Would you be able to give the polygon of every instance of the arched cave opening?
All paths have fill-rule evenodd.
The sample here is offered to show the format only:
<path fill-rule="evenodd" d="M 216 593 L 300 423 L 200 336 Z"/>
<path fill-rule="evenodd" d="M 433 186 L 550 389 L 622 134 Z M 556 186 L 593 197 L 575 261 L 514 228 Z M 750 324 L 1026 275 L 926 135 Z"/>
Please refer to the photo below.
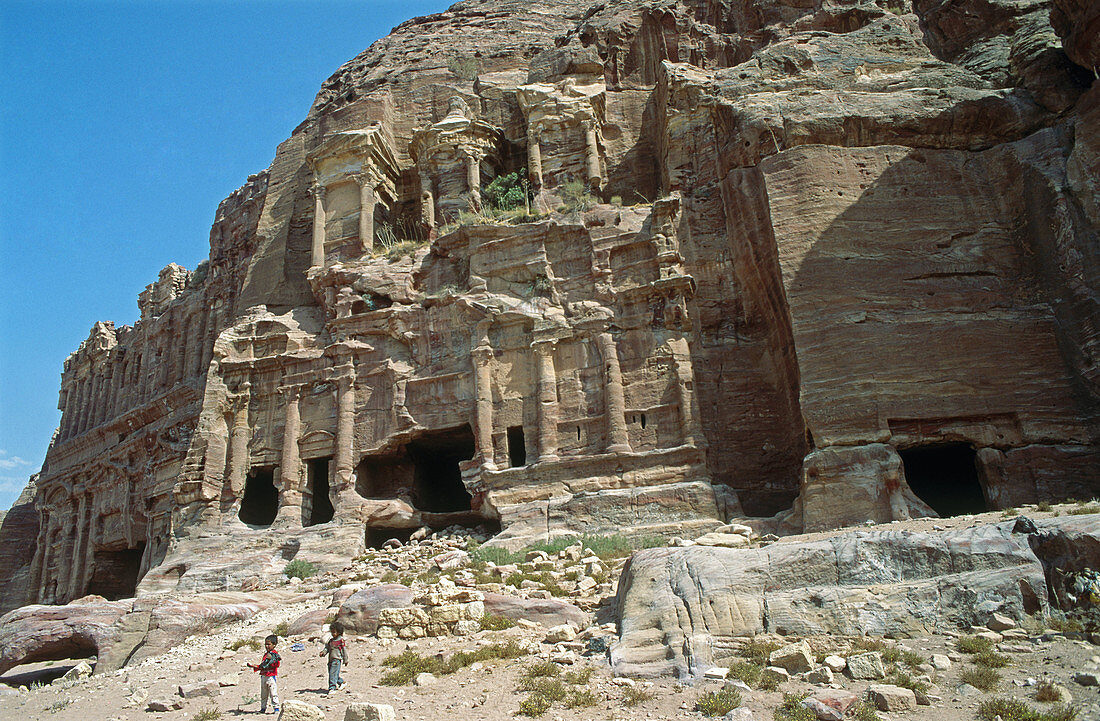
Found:
<path fill-rule="evenodd" d="M 459 462 L 473 458 L 475 452 L 474 437 L 469 423 L 456 428 L 423 433 L 408 444 L 407 453 L 413 465 L 413 503 L 418 509 L 429 512 L 440 512 L 469 511 L 472 507 L 472 498 L 462 481 Z"/>
<path fill-rule="evenodd" d="M 978 476 L 975 450 L 968 444 L 955 443 L 922 446 L 898 450 L 904 465 L 906 479 L 911 490 L 941 516 L 945 517 L 984 512 L 988 509 L 983 489 Z"/>
<path fill-rule="evenodd" d="M 381 549 L 384 543 L 390 539 L 395 539 L 404 544 L 408 542 L 416 528 L 368 527 L 366 529 L 366 536 L 365 540 L 367 548 Z"/>
<path fill-rule="evenodd" d="M 262 467 L 252 469 L 247 476 L 245 488 L 238 516 L 241 521 L 249 525 L 268 526 L 274 521 L 278 510 L 278 492 L 274 485 L 274 467 Z"/>
<path fill-rule="evenodd" d="M 307 485 L 303 500 L 303 519 L 304 525 L 309 526 L 330 522 L 335 514 L 329 495 L 330 487 L 329 471 L 331 467 L 330 458 L 310 459 L 307 463 Z"/>
<path fill-rule="evenodd" d="M 12 687 L 31 687 L 49 684 L 62 676 L 76 665 L 82 659 L 94 668 L 98 658 L 98 644 L 88 633 L 74 632 L 69 634 L 57 635 L 48 642 L 38 645 L 32 654 L 22 659 L 19 665 L 12 668 L 0 676 L 0 684 Z"/>
<path fill-rule="evenodd" d="M 140 575 L 141 562 L 145 547 L 145 543 L 140 543 L 134 548 L 111 551 L 97 549 L 93 550 L 93 560 L 91 578 L 85 593 L 99 595 L 110 601 L 135 597 L 136 588 Z"/>

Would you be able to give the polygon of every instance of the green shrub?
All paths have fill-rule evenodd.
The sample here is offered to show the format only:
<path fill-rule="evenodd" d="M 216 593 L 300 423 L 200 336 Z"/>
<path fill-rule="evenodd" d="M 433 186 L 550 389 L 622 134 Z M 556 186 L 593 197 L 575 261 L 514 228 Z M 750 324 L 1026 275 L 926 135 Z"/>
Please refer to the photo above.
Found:
<path fill-rule="evenodd" d="M 285 566 L 283 573 L 289 578 L 295 578 L 304 579 L 314 575 L 320 570 L 315 564 L 299 559 L 294 559 Z"/>
<path fill-rule="evenodd" d="M 1035 700 L 1045 703 L 1052 703 L 1060 700 L 1061 696 L 1057 690 L 1055 684 L 1050 681 L 1040 681 L 1037 686 L 1034 695 Z"/>
<path fill-rule="evenodd" d="M 977 664 L 989 668 L 1002 668 L 1008 666 L 1010 662 L 1010 657 L 991 650 L 974 655 L 972 661 Z"/>
<path fill-rule="evenodd" d="M 192 717 L 192 721 L 215 721 L 221 718 L 221 713 L 217 706 L 205 709 L 199 711 Z"/>
<path fill-rule="evenodd" d="M 1040 512 L 1050 512 L 1052 509 L 1052 504 L 1048 501 L 1041 501 L 1036 505 L 1036 510 Z"/>
<path fill-rule="evenodd" d="M 592 667 L 584 667 L 586 668 L 572 670 L 564 674 L 563 679 L 566 683 L 573 685 L 585 685 L 589 683 L 596 670 Z"/>
<path fill-rule="evenodd" d="M 706 693 L 697 700 L 695 710 L 707 716 L 722 716 L 741 705 L 742 698 L 740 693 L 732 689 L 723 689 L 718 691 Z"/>
<path fill-rule="evenodd" d="M 625 706 L 632 707 L 653 699 L 655 694 L 646 688 L 641 686 L 630 686 L 625 689 L 622 702 Z"/>
<path fill-rule="evenodd" d="M 479 622 L 482 630 L 499 631 L 514 627 L 517 624 L 513 620 L 504 616 L 494 615 L 483 615 Z"/>
<path fill-rule="evenodd" d="M 959 651 L 970 654 L 979 654 L 993 651 L 994 645 L 990 639 L 977 636 L 964 636 L 956 639 L 956 646 Z"/>
<path fill-rule="evenodd" d="M 530 193 L 526 167 L 519 171 L 496 177 L 482 189 L 481 196 L 483 201 L 487 206 L 500 211 L 508 211 L 520 208 L 529 209 L 530 205 Z"/>
<path fill-rule="evenodd" d="M 239 639 L 227 645 L 227 649 L 236 651 L 244 647 L 246 647 L 254 651 L 259 650 L 262 646 L 261 641 L 257 638 L 249 638 L 245 639 Z"/>
<path fill-rule="evenodd" d="M 1070 509 L 1068 512 L 1069 515 L 1083 515 L 1100 513 L 1100 505 L 1093 504 L 1089 504 L 1079 505 L 1078 507 Z"/>
<path fill-rule="evenodd" d="M 761 666 L 766 666 L 768 662 L 768 658 L 772 652 L 780 648 L 781 644 L 774 641 L 763 641 L 755 639 L 750 639 L 740 649 L 740 655 Z"/>
<path fill-rule="evenodd" d="M 749 661 L 734 661 L 729 666 L 729 673 L 727 677 L 743 681 L 744 683 L 753 688 L 757 688 L 761 678 L 764 667 L 763 665 Z"/>
<path fill-rule="evenodd" d="M 523 670 L 523 677 L 528 678 L 551 677 L 558 676 L 561 672 L 561 667 L 557 664 L 548 660 L 544 660 L 535 663 Z"/>
<path fill-rule="evenodd" d="M 569 689 L 566 697 L 564 703 L 567 708 L 575 708 L 590 707 L 596 705 L 598 701 L 597 697 L 591 690 L 585 689 Z"/>
<path fill-rule="evenodd" d="M 903 670 L 897 669 L 893 669 L 888 675 L 886 679 L 887 683 L 897 686 L 911 689 L 915 692 L 927 692 L 930 687 L 928 683 L 922 680 L 915 678 Z"/>
<path fill-rule="evenodd" d="M 874 705 L 866 700 L 862 700 L 851 709 L 850 714 L 855 721 L 881 721 L 881 717 L 878 714 Z"/>
<path fill-rule="evenodd" d="M 288 622 L 284 621 L 279 623 L 272 629 L 272 633 L 277 636 L 284 638 L 288 635 L 289 627 Z"/>
<path fill-rule="evenodd" d="M 467 550 L 474 564 L 484 564 L 491 562 L 497 565 L 504 565 L 517 563 L 523 561 L 523 556 L 522 552 L 511 552 L 504 548 L 496 547 L 489 547 L 481 544 L 475 540 L 471 540 L 467 546 Z"/>
<path fill-rule="evenodd" d="M 562 198 L 564 211 L 572 213 L 587 211 L 594 205 L 595 200 L 591 194 L 587 185 L 581 181 L 572 180 L 567 182 L 561 187 L 560 194 Z"/>
<path fill-rule="evenodd" d="M 977 710 L 977 718 L 983 721 L 993 721 L 998 717 L 1003 721 L 1072 721 L 1077 718 L 1078 709 L 1069 705 L 1060 705 L 1043 712 L 1034 709 L 1024 702 L 1016 699 L 999 697 L 982 702 Z"/>
<path fill-rule="evenodd" d="M 959 675 L 960 680 L 983 691 L 991 691 L 997 688 L 1001 679 L 1000 675 L 992 669 L 984 667 L 970 667 L 963 670 Z"/>
<path fill-rule="evenodd" d="M 553 704 L 553 700 L 537 694 L 531 694 L 521 701 L 519 707 L 518 714 L 531 717 L 541 717 Z"/>

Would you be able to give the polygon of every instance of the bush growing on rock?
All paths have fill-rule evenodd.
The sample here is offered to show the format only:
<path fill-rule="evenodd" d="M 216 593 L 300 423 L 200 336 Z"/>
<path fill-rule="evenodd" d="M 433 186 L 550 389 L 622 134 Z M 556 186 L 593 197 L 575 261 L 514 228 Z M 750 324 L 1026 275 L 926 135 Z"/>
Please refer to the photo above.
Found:
<path fill-rule="evenodd" d="M 806 694 L 795 694 L 785 693 L 781 704 L 774 711 L 773 717 L 775 721 L 817 721 L 817 716 L 815 712 L 801 705 L 802 700 L 806 697 Z"/>
<path fill-rule="evenodd" d="M 722 716 L 741 705 L 742 697 L 738 691 L 731 689 L 723 689 L 718 691 L 707 693 L 700 697 L 696 703 L 695 709 L 707 716 Z"/>
<path fill-rule="evenodd" d="M 283 573 L 288 578 L 295 578 L 304 579 L 314 575 L 319 571 L 318 567 L 310 562 L 299 559 L 294 559 L 285 566 Z"/>

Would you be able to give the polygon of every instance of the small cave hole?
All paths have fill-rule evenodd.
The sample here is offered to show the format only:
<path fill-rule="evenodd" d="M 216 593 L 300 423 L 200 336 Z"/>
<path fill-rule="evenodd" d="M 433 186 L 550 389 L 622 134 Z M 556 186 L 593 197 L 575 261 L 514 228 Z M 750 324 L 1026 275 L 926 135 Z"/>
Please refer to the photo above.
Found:
<path fill-rule="evenodd" d="M 278 493 L 274 485 L 274 467 L 254 468 L 246 478 L 245 488 L 238 516 L 241 521 L 249 525 L 268 526 L 275 520 L 278 508 Z"/>
<path fill-rule="evenodd" d="M 408 542 L 415 528 L 403 528 L 369 527 L 366 528 L 366 536 L 365 541 L 368 548 L 381 549 L 385 542 L 391 539 L 395 539 L 399 541 L 403 544 Z"/>
<path fill-rule="evenodd" d="M 512 426 L 507 429 L 507 441 L 510 467 L 521 467 L 526 465 L 526 453 L 523 426 Z"/>
<path fill-rule="evenodd" d="M 938 444 L 899 450 L 904 466 L 906 479 L 912 491 L 941 516 L 945 517 L 984 512 L 988 509 L 983 488 L 978 476 L 975 450 L 967 444 Z"/>
<path fill-rule="evenodd" d="M 306 526 L 318 525 L 331 521 L 334 515 L 334 510 L 329 495 L 330 488 L 329 471 L 331 464 L 330 457 L 308 460 L 307 471 L 307 488 L 303 500 L 303 519 Z"/>

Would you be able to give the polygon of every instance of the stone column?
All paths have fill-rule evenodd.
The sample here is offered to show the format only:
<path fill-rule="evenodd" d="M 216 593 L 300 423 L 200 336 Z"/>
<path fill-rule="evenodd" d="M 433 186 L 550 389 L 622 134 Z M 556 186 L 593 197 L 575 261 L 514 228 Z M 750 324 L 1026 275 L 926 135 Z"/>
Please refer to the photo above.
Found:
<path fill-rule="evenodd" d="M 324 203 L 326 190 L 324 186 L 316 184 L 311 188 L 315 201 L 315 215 L 313 225 L 311 267 L 323 267 L 325 262 L 325 226 L 326 220 Z"/>
<path fill-rule="evenodd" d="M 246 382 L 240 386 L 238 395 L 233 399 L 232 412 L 233 423 L 230 433 L 229 448 L 228 477 L 229 494 L 235 504 L 239 502 L 243 496 L 250 463 L 249 443 L 251 439 L 251 432 L 249 426 L 250 383 Z"/>
<path fill-rule="evenodd" d="M 77 523 L 70 522 L 61 551 L 59 567 L 57 577 L 57 598 L 66 601 L 71 600 L 70 589 L 73 571 L 77 529 Z M 76 512 L 76 499 L 69 499 L 68 518 L 73 519 Z"/>
<path fill-rule="evenodd" d="M 539 462 L 558 460 L 558 406 L 556 376 L 553 357 L 554 343 L 550 341 L 538 341 L 533 344 L 537 359 L 538 435 Z"/>
<path fill-rule="evenodd" d="M 487 470 L 496 470 L 492 437 L 492 422 L 493 411 L 490 362 L 493 354 L 488 338 L 489 321 L 478 323 L 479 343 L 471 352 L 471 360 L 474 371 L 475 395 L 475 440 L 482 467 Z"/>
<path fill-rule="evenodd" d="M 369 252 L 373 249 L 374 235 L 374 215 L 377 199 L 373 182 L 369 174 L 361 173 L 352 177 L 358 183 L 360 190 L 360 197 L 359 236 L 362 252 Z"/>
<path fill-rule="evenodd" d="M 354 436 L 356 402 L 354 366 L 349 364 L 348 371 L 337 378 L 337 420 L 335 442 L 333 481 L 330 487 L 330 499 L 336 512 L 353 504 L 353 477 L 355 469 Z"/>
<path fill-rule="evenodd" d="M 205 315 L 203 330 L 202 348 L 199 373 L 205 375 L 213 358 L 213 346 L 218 334 L 217 321 L 217 309 L 208 309 Z"/>
<path fill-rule="evenodd" d="M 528 175 L 532 188 L 536 191 L 542 187 L 542 165 L 539 135 L 534 129 L 529 128 L 528 133 L 527 155 L 528 161 Z"/>
<path fill-rule="evenodd" d="M 62 417 L 59 426 L 59 440 L 66 440 L 69 436 L 73 413 L 73 399 L 74 391 L 71 385 L 64 389 L 63 400 L 61 404 L 62 410 Z"/>
<path fill-rule="evenodd" d="M 207 358 L 207 342 L 209 319 L 209 311 L 204 308 L 201 312 L 201 321 L 198 326 L 198 332 L 196 340 L 197 346 L 195 354 L 195 364 L 193 370 L 194 375 L 204 375 L 210 361 Z"/>
<path fill-rule="evenodd" d="M 672 352 L 673 380 L 677 385 L 677 397 L 680 414 L 682 443 L 689 446 L 697 446 L 702 436 L 698 414 L 695 404 L 693 369 L 690 358 L 690 351 L 687 340 L 682 337 L 668 341 Z"/>
<path fill-rule="evenodd" d="M 297 387 L 287 387 L 282 391 L 286 394 L 285 420 L 280 461 L 279 507 L 275 523 L 281 526 L 300 527 L 302 522 L 301 517 L 302 494 L 300 486 L 301 466 L 298 443 L 300 432 L 299 400 L 301 389 Z"/>
<path fill-rule="evenodd" d="M 476 210 L 480 208 L 481 204 L 480 185 L 480 160 L 474 152 L 470 151 L 466 155 L 467 161 L 467 184 L 471 202 L 472 210 Z"/>
<path fill-rule="evenodd" d="M 598 335 L 598 343 L 605 367 L 605 400 L 607 419 L 607 436 L 608 444 L 607 451 L 612 453 L 631 452 L 625 420 L 625 399 L 621 371 L 615 342 L 610 333 L 604 332 Z"/>
<path fill-rule="evenodd" d="M 124 380 L 125 365 L 123 359 L 116 355 L 112 360 L 111 373 L 111 385 L 108 403 L 108 417 L 112 419 L 118 416 L 121 411 L 120 395 Z"/>
<path fill-rule="evenodd" d="M 26 600 L 30 603 L 39 603 L 43 601 L 43 596 L 48 557 L 50 528 L 52 520 L 48 511 L 43 509 L 40 516 L 40 523 L 39 532 L 36 539 L 36 550 L 28 585 L 28 594 Z"/>
<path fill-rule="evenodd" d="M 92 524 L 93 513 L 92 504 L 89 493 L 85 491 L 79 496 L 79 504 L 77 534 L 77 546 L 75 550 L 75 566 L 71 591 L 72 597 L 78 597 L 83 595 L 90 579 L 88 578 L 93 562 Z"/>
<path fill-rule="evenodd" d="M 214 410 L 214 417 L 207 435 L 207 441 L 203 471 L 204 498 L 214 495 L 222 489 L 225 481 L 226 463 L 228 452 L 228 426 L 224 407 L 219 407 Z"/>
<path fill-rule="evenodd" d="M 431 178 L 426 170 L 421 170 L 419 174 L 420 186 L 421 213 L 424 224 L 430 229 L 435 229 L 435 218 L 434 197 L 432 191 Z"/>
<path fill-rule="evenodd" d="M 98 385 L 94 410 L 94 426 L 102 425 L 108 418 L 107 407 L 109 403 L 110 393 L 110 367 L 108 363 L 104 363 L 103 367 L 98 375 Z"/>
<path fill-rule="evenodd" d="M 586 148 L 586 165 L 587 179 L 590 187 L 594 190 L 599 189 L 601 178 L 599 153 L 597 141 L 596 125 L 594 121 L 588 121 L 584 124 Z"/>
<path fill-rule="evenodd" d="M 88 421 L 89 401 L 90 379 L 81 379 L 79 387 L 79 402 L 74 431 L 74 435 L 80 435 L 86 430 Z"/>

